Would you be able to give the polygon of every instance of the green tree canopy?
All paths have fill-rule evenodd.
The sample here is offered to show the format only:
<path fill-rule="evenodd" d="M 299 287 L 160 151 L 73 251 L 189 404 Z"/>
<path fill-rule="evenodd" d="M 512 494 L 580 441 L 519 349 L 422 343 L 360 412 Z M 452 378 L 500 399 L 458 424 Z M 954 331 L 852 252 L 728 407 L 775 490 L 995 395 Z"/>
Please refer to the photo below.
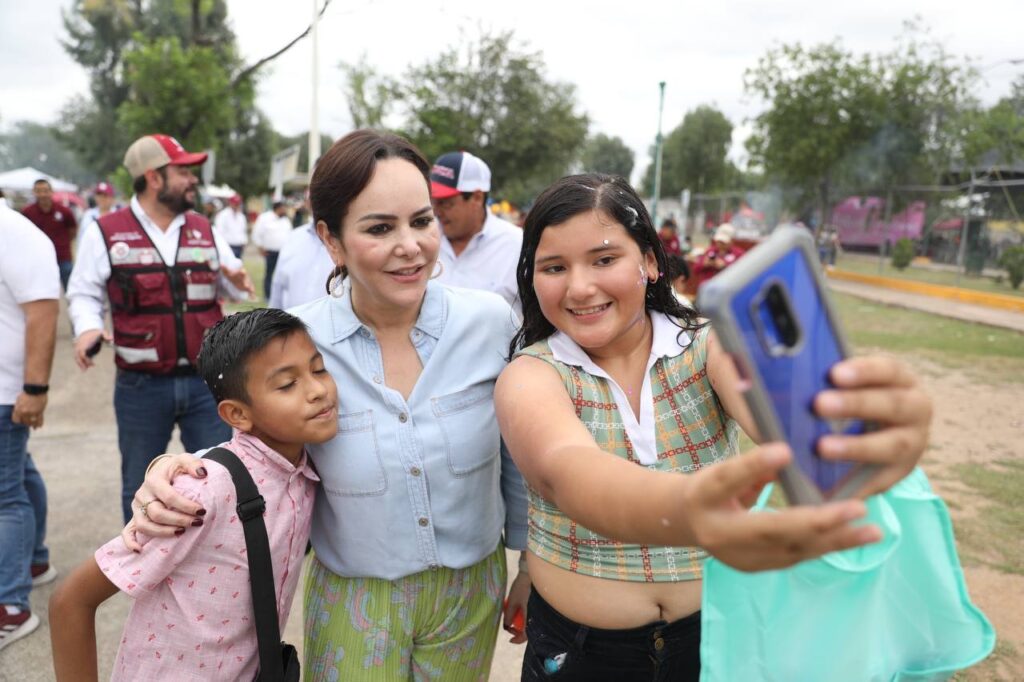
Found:
<path fill-rule="evenodd" d="M 712 106 L 702 105 L 686 113 L 681 123 L 666 136 L 663 143 L 661 192 L 662 196 L 678 195 L 684 188 L 699 193 L 728 189 L 738 177 L 738 173 L 727 157 L 731 142 L 733 125 L 724 114 Z M 654 186 L 654 160 L 655 149 L 652 145 L 651 154 L 652 160 L 647 169 L 641 188 L 645 195 L 652 194 Z"/>
<path fill-rule="evenodd" d="M 768 108 L 754 119 L 754 132 L 747 142 L 753 164 L 762 168 L 768 180 L 796 190 L 803 202 L 815 198 L 820 216 L 824 215 L 837 187 L 852 191 L 879 191 L 889 185 L 915 182 L 934 183 L 961 152 L 963 115 L 975 106 L 969 91 L 978 77 L 970 65 L 952 58 L 939 43 L 921 37 L 918 27 L 910 25 L 908 34 L 890 53 L 854 55 L 837 42 L 806 48 L 796 43 L 771 50 L 745 76 L 746 91 L 765 100 Z"/>
<path fill-rule="evenodd" d="M 584 172 L 593 172 L 617 175 L 629 179 L 634 166 L 634 152 L 623 142 L 622 138 L 609 136 L 603 133 L 598 133 L 586 140 L 581 156 L 581 167 Z"/>
<path fill-rule="evenodd" d="M 431 160 L 450 150 L 466 150 L 484 159 L 493 170 L 492 194 L 520 203 L 528 203 L 542 188 L 565 173 L 578 157 L 587 133 L 588 118 L 577 110 L 574 86 L 548 80 L 540 53 L 516 50 L 512 31 L 494 35 L 483 33 L 478 39 L 442 51 L 430 62 L 410 68 L 403 77 L 378 88 L 380 82 L 365 64 L 345 67 L 350 93 L 359 92 L 365 100 L 354 104 L 353 119 L 366 124 L 380 124 L 388 110 L 383 98 L 394 98 L 394 103 L 402 107 L 403 131 Z"/>

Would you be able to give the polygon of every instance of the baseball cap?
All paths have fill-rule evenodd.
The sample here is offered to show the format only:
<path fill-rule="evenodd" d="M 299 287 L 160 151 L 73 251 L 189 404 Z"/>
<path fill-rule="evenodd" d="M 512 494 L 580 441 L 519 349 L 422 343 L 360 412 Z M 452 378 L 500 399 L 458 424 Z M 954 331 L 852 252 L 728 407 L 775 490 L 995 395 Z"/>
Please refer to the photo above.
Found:
<path fill-rule="evenodd" d="M 166 165 L 195 166 L 204 163 L 207 158 L 207 153 L 188 153 L 175 138 L 161 134 L 151 134 L 138 139 L 128 148 L 124 158 L 124 164 L 133 178 L 139 177 L 149 170 L 157 169 Z"/>
<path fill-rule="evenodd" d="M 713 237 L 713 241 L 730 242 L 732 241 L 735 235 L 735 228 L 729 223 L 722 223 L 716 230 Z"/>
<path fill-rule="evenodd" d="M 95 189 L 94 194 L 98 195 L 102 195 L 110 197 L 114 197 L 114 189 L 109 183 L 105 182 L 101 182 L 97 184 Z"/>
<path fill-rule="evenodd" d="M 228 198 L 229 204 L 233 206 L 237 206 L 241 204 L 241 195 L 235 194 Z"/>
<path fill-rule="evenodd" d="M 433 199 L 444 199 L 463 192 L 470 192 L 478 190 L 485 192 L 490 192 L 491 174 L 489 167 L 480 159 L 467 152 L 449 152 L 439 157 L 432 168 L 430 175 L 431 195 Z"/>

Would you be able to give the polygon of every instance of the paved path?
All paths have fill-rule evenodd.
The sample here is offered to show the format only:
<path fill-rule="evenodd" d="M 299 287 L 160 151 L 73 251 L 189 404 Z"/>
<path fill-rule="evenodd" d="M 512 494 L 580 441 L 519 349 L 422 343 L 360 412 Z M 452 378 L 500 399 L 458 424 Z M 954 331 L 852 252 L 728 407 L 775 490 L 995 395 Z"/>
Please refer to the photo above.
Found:
<path fill-rule="evenodd" d="M 918 310 L 972 322 L 1024 332 L 1024 314 L 1016 312 L 956 301 L 878 287 L 860 283 L 843 281 L 833 279 L 828 281 L 831 289 L 881 303 Z"/>

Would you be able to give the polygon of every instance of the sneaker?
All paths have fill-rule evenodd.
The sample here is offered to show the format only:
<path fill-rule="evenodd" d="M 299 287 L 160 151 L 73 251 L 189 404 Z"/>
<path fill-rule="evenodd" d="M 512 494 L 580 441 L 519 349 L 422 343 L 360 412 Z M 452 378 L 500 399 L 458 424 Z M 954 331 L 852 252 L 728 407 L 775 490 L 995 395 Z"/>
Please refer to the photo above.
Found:
<path fill-rule="evenodd" d="M 0 650 L 17 640 L 33 632 L 40 624 L 39 617 L 26 610 L 21 610 L 16 607 L 0 605 Z"/>
<path fill-rule="evenodd" d="M 57 578 L 58 574 L 57 570 L 49 563 L 35 564 L 31 565 L 32 586 L 35 587 L 53 582 Z"/>

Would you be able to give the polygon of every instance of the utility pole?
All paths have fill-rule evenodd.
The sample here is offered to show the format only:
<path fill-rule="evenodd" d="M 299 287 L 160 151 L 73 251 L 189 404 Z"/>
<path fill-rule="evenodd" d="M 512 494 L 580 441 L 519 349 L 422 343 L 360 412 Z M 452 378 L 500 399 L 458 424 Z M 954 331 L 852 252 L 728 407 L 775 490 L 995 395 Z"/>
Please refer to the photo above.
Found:
<path fill-rule="evenodd" d="M 661 190 L 662 156 L 663 141 L 662 128 L 662 117 L 664 100 L 665 80 L 659 83 L 660 95 L 658 121 L 656 141 L 656 150 L 654 184 L 654 190 L 652 200 L 651 218 L 656 231 L 658 227 L 657 209 Z"/>
<path fill-rule="evenodd" d="M 311 39 L 312 66 L 311 71 L 312 85 L 311 118 L 308 143 L 308 181 L 311 181 L 315 165 L 321 153 L 320 137 L 318 119 L 318 25 L 319 17 L 318 0 L 312 0 L 312 9 L 313 13 L 310 33 Z"/>
<path fill-rule="evenodd" d="M 964 208 L 963 222 L 961 230 L 957 261 L 957 267 L 955 284 L 959 287 L 961 276 L 965 268 L 965 261 L 966 247 L 968 236 L 972 200 L 975 184 L 975 176 L 971 168 L 971 176 L 965 209 Z"/>

